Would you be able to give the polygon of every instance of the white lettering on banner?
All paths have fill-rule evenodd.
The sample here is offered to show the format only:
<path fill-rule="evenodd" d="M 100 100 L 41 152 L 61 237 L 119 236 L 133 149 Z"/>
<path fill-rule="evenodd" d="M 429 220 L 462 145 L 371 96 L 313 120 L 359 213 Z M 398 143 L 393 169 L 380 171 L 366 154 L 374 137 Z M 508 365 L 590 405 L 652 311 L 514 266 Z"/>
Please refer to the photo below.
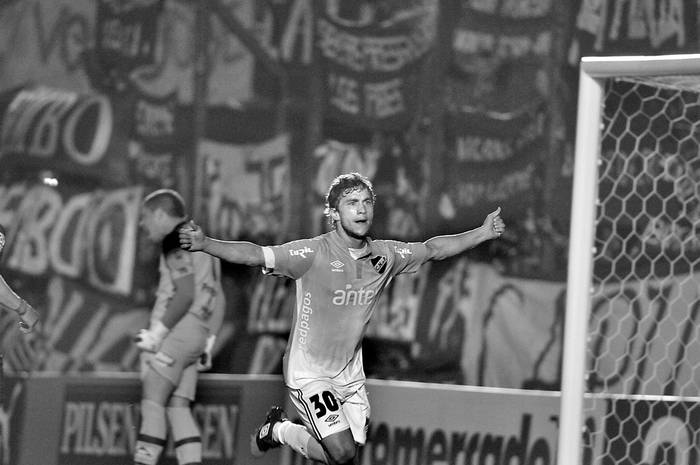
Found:
<path fill-rule="evenodd" d="M 359 36 L 341 31 L 329 22 L 323 19 L 318 20 L 318 32 L 319 38 L 317 44 L 324 56 L 333 62 L 356 72 L 379 72 L 384 73 L 397 72 L 417 60 L 428 51 L 432 44 L 434 39 L 435 30 L 430 21 L 421 22 L 421 26 L 412 29 L 412 35 L 406 36 L 383 37 Z"/>
<path fill-rule="evenodd" d="M 454 199 L 459 207 L 470 207 L 478 203 L 485 201 L 503 201 L 517 195 L 522 192 L 530 191 L 532 186 L 532 177 L 535 169 L 533 165 L 529 165 L 523 169 L 506 174 L 496 181 L 480 183 L 476 182 L 463 182 L 458 184 L 455 188 L 455 197 Z"/>
<path fill-rule="evenodd" d="M 399 77 L 382 82 L 372 83 L 366 83 L 364 86 L 365 99 L 364 112 L 366 116 L 377 118 L 386 118 L 400 114 L 407 109 L 404 102 L 403 93 L 401 92 L 403 80 Z"/>
<path fill-rule="evenodd" d="M 398 463 L 408 465 L 417 465 L 431 463 L 487 463 L 495 465 L 508 465 L 516 461 L 522 464 L 550 465 L 554 463 L 554 451 L 546 437 L 532 437 L 532 414 L 523 414 L 520 420 L 520 434 L 508 436 L 479 430 L 474 432 L 460 431 L 446 431 L 440 428 L 426 429 L 419 426 L 399 427 L 381 423 L 376 425 L 370 424 L 369 440 L 363 451 L 364 456 L 363 463 L 374 464 Z"/>
<path fill-rule="evenodd" d="M 456 52 L 473 55 L 487 54 L 496 58 L 507 59 L 520 58 L 531 55 L 541 57 L 547 56 L 551 49 L 552 37 L 551 31 L 541 31 L 532 36 L 528 35 L 513 36 L 496 34 L 491 32 L 479 31 L 463 28 L 457 28 L 454 33 L 453 46 Z"/>
<path fill-rule="evenodd" d="M 0 218 L 8 228 L 8 247 L 6 261 L 9 268 L 34 276 L 47 273 L 50 268 L 69 277 L 76 277 L 82 274 L 97 288 L 121 294 L 128 294 L 132 287 L 132 276 L 135 257 L 138 212 L 143 188 L 137 187 L 81 194 L 64 202 L 57 190 L 43 186 L 28 187 L 21 184 L 8 187 L 0 186 Z M 15 201 L 23 196 L 21 203 Z"/>
<path fill-rule="evenodd" d="M 142 137 L 158 137 L 169 136 L 173 134 L 175 129 L 174 126 L 174 108 L 170 108 L 167 104 L 158 104 L 149 102 L 144 100 L 139 100 L 136 105 L 135 114 L 136 133 Z"/>
<path fill-rule="evenodd" d="M 456 141 L 455 153 L 457 161 L 469 161 L 473 162 L 494 161 L 502 161 L 508 159 L 513 155 L 514 151 L 511 145 L 511 141 L 493 138 L 474 136 L 457 136 Z"/>
<path fill-rule="evenodd" d="M 485 161 L 501 161 L 509 158 L 528 144 L 543 136 L 546 128 L 546 115 L 540 110 L 528 116 L 527 121 L 523 122 L 517 130 L 517 135 L 509 137 L 504 134 L 502 138 L 470 134 L 470 128 L 454 130 L 458 134 L 455 138 L 455 156 L 458 161 L 480 162 Z"/>
<path fill-rule="evenodd" d="M 147 55 L 149 52 L 148 42 L 144 42 L 145 49 L 141 50 L 142 42 L 141 36 L 142 34 L 142 23 L 124 23 L 121 18 L 104 20 L 101 30 L 101 38 L 100 47 L 104 50 L 108 50 L 112 52 L 118 52 L 126 57 L 135 57 L 141 55 Z"/>
<path fill-rule="evenodd" d="M 576 18 L 576 26 L 579 30 L 594 35 L 596 39 L 593 46 L 594 51 L 605 51 L 606 37 L 614 41 L 627 39 L 636 40 L 648 38 L 650 45 L 654 48 L 658 48 L 668 39 L 676 37 L 675 45 L 680 48 L 686 46 L 687 38 L 684 22 L 684 0 L 670 0 L 662 2 L 657 8 L 647 8 L 647 2 L 643 0 L 631 0 L 624 2 L 615 2 L 611 19 L 608 13 L 609 3 L 596 0 L 583 0 Z M 627 31 L 626 37 L 620 37 L 620 31 Z M 610 24 L 610 30 L 606 33 L 605 29 Z"/>
<path fill-rule="evenodd" d="M 138 426 L 135 410 L 132 403 L 120 402 L 65 402 L 64 415 L 60 450 L 61 454 L 108 456 L 128 455 L 134 448 L 136 434 Z"/>
<path fill-rule="evenodd" d="M 338 109 L 346 113 L 357 116 L 360 112 L 360 104 L 361 98 L 359 94 L 360 90 L 358 82 L 350 77 L 330 72 L 328 75 L 329 102 Z"/>
<path fill-rule="evenodd" d="M 491 14 L 497 14 L 505 18 L 523 19 L 528 18 L 538 18 L 543 17 L 551 11 L 553 0 L 465 0 L 464 2 L 468 8 L 479 12 Z"/>
<path fill-rule="evenodd" d="M 133 454 L 139 422 L 139 413 L 132 402 L 84 401 L 69 401 L 65 403 L 60 443 L 60 454 L 76 456 L 113 457 L 123 456 L 129 457 Z M 193 413 L 201 432 L 202 446 L 202 458 L 207 459 L 232 459 L 234 455 L 234 446 L 239 414 L 239 405 L 200 403 L 193 405 Z M 169 448 L 167 455 L 174 456 L 173 451 Z"/>
<path fill-rule="evenodd" d="M 361 114 L 371 118 L 386 118 L 400 114 L 407 109 L 402 91 L 403 79 L 399 78 L 390 79 L 385 81 L 360 84 L 358 81 L 347 76 L 331 72 L 328 76 L 328 81 L 330 94 L 329 99 L 330 103 L 342 112 L 357 116 Z"/>
<path fill-rule="evenodd" d="M 111 104 L 105 96 L 97 95 L 80 95 L 70 92 L 42 88 L 20 91 L 4 114 L 2 134 L 0 136 L 0 153 L 13 153 L 44 158 L 50 157 L 59 151 L 59 144 L 67 156 L 78 163 L 85 165 L 91 165 L 101 160 L 106 152 L 112 132 L 113 117 Z M 76 142 L 78 134 L 85 130 L 80 123 L 88 110 L 94 107 L 97 109 L 93 134 L 90 143 L 83 152 Z"/>

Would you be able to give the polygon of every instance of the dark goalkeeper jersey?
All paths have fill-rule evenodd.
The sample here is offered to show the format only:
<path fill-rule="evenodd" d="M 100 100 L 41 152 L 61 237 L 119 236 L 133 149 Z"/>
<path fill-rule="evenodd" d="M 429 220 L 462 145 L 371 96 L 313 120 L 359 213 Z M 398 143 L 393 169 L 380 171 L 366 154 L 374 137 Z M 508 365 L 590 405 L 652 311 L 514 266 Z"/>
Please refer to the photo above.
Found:
<path fill-rule="evenodd" d="M 308 382 L 322 378 L 332 380 L 336 385 L 349 387 L 364 383 L 365 378 L 361 350 L 361 342 L 371 316 L 383 290 L 393 277 L 399 274 L 415 272 L 426 259 L 427 252 L 424 244 L 419 242 L 410 243 L 388 240 L 368 240 L 369 245 L 356 260 L 337 232 L 333 231 L 313 238 L 294 241 L 277 246 L 263 247 L 266 264 L 266 272 L 289 277 L 296 281 L 296 302 L 291 331 L 284 358 L 285 383 L 292 388 L 300 388 Z"/>

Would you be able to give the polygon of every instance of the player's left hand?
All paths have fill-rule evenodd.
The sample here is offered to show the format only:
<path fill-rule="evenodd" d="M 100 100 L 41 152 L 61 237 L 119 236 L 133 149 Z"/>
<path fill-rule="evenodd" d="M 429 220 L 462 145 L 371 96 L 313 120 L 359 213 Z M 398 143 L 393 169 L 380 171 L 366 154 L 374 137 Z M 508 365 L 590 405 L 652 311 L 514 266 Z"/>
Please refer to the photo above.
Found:
<path fill-rule="evenodd" d="M 200 356 L 197 363 L 197 367 L 198 371 L 209 371 L 212 367 L 212 361 L 213 357 L 212 352 L 216 337 L 215 335 L 210 335 L 207 340 L 204 352 Z"/>
<path fill-rule="evenodd" d="M 159 321 L 151 325 L 150 329 L 141 329 L 134 338 L 135 340 L 136 346 L 142 350 L 149 352 L 157 352 L 169 330 Z"/>
<path fill-rule="evenodd" d="M 499 238 L 505 230 L 505 224 L 500 215 L 501 211 L 501 207 L 499 207 L 487 216 L 483 224 L 483 228 L 487 233 L 489 239 Z"/>

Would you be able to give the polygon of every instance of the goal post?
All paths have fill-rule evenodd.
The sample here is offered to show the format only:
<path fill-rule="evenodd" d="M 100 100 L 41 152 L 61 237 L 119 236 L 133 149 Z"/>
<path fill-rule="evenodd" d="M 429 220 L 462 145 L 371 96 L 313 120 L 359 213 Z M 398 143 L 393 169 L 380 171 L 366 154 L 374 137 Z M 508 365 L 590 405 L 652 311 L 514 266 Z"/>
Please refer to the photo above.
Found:
<path fill-rule="evenodd" d="M 580 62 L 568 272 L 557 463 L 563 465 L 667 463 L 677 465 L 700 463 L 700 425 L 684 426 L 691 431 L 673 431 L 674 424 L 700 423 L 700 406 L 695 413 L 700 394 L 700 346 L 695 345 L 699 287 L 693 272 L 700 269 L 700 253 L 696 253 L 700 210 L 700 95 L 700 54 L 655 56 L 585 57 Z M 603 413 L 593 432 L 588 429 L 586 409 Z M 664 237 L 657 229 L 661 228 L 673 238 Z M 602 402 L 602 406 L 591 408 L 591 402 Z"/>

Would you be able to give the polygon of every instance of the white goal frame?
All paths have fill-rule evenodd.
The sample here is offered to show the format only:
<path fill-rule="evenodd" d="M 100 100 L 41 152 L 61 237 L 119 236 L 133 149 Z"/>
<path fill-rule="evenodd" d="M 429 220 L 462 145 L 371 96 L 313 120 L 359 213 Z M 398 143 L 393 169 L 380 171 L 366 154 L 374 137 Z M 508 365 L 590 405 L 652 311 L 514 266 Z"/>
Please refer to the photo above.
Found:
<path fill-rule="evenodd" d="M 605 81 L 609 78 L 628 76 L 663 76 L 693 74 L 700 75 L 700 54 L 684 54 L 680 55 L 640 56 L 585 57 L 580 62 L 571 223 L 568 263 L 566 310 L 562 364 L 561 403 L 557 455 L 557 463 L 561 465 L 581 465 L 586 345 L 591 299 L 592 275 L 596 204 L 598 191 L 597 172 L 600 154 L 602 111 Z"/>

